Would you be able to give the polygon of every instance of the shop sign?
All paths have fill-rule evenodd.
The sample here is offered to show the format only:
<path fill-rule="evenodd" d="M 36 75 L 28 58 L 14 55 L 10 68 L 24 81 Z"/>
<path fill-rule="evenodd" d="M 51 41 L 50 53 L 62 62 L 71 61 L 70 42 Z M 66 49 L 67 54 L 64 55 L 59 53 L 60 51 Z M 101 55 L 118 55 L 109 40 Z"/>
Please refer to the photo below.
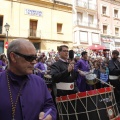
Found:
<path fill-rule="evenodd" d="M 115 42 L 120 42 L 120 39 L 115 39 Z"/>
<path fill-rule="evenodd" d="M 113 39 L 109 38 L 103 38 L 102 36 L 101 41 L 104 42 L 109 42 L 107 43 L 112 42 L 113 42 Z"/>
<path fill-rule="evenodd" d="M 34 16 L 38 16 L 38 17 L 42 16 L 42 12 L 40 11 L 33 10 L 27 9 L 25 9 L 25 14 Z"/>

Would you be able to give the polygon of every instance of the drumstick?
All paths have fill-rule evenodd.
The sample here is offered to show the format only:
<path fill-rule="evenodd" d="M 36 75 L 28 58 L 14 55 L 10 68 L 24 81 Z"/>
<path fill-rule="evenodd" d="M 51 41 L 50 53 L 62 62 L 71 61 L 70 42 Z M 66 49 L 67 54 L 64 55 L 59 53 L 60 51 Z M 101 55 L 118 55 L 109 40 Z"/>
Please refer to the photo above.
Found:
<path fill-rule="evenodd" d="M 116 88 L 111 85 L 97 78 L 96 79 L 100 81 L 100 82 L 112 87 L 112 88 Z"/>
<path fill-rule="evenodd" d="M 48 115 L 49 115 L 52 110 L 51 108 L 44 114 L 44 118 L 43 116 L 42 120 L 46 118 L 47 116 Z"/>

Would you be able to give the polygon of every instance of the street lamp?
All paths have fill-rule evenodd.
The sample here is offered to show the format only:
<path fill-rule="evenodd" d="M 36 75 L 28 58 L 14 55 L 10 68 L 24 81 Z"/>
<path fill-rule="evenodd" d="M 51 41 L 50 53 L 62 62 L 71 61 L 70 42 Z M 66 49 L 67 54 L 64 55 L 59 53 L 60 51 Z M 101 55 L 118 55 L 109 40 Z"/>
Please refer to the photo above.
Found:
<path fill-rule="evenodd" d="M 8 33 L 10 25 L 9 25 L 7 22 L 4 26 L 6 30 L 7 34 L 7 43 L 8 41 Z"/>
<path fill-rule="evenodd" d="M 6 36 L 7 40 L 5 44 L 5 47 L 7 50 L 8 46 L 8 33 L 10 25 L 9 25 L 7 22 L 4 26 L 6 30 L 7 34 L 7 38 Z"/>

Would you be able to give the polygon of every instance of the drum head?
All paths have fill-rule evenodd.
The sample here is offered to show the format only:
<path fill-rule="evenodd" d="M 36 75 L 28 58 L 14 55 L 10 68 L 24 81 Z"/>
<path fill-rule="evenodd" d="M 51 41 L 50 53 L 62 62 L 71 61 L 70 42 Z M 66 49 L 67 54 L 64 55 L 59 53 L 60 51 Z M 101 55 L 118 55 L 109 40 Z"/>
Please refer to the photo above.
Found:
<path fill-rule="evenodd" d="M 92 85 L 96 84 L 98 81 L 96 78 L 97 77 L 96 74 L 89 74 L 85 76 L 86 78 L 86 80 L 87 84 Z"/>
<path fill-rule="evenodd" d="M 87 80 L 92 80 L 96 78 L 97 77 L 96 74 L 90 74 L 86 75 L 86 77 Z"/>

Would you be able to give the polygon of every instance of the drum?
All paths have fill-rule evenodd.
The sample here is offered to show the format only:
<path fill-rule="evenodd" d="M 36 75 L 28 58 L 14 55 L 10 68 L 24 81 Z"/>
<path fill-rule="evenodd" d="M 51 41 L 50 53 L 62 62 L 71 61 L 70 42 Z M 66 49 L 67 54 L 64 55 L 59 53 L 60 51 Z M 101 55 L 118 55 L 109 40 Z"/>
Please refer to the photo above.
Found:
<path fill-rule="evenodd" d="M 56 99 L 57 107 L 59 115 L 60 120 L 120 120 L 119 114 L 115 99 L 112 87 L 105 87 L 107 88 L 103 88 L 89 91 L 83 92 L 81 92 L 74 94 L 66 96 L 57 97 Z"/>
<path fill-rule="evenodd" d="M 97 83 L 98 81 L 96 74 L 89 73 L 91 74 L 87 74 L 85 77 L 86 79 L 86 83 L 90 85 L 93 85 Z"/>
<path fill-rule="evenodd" d="M 51 75 L 47 74 L 45 74 L 44 77 L 44 79 L 49 91 L 51 92 L 52 90 L 52 82 L 51 77 L 52 79 Z"/>

